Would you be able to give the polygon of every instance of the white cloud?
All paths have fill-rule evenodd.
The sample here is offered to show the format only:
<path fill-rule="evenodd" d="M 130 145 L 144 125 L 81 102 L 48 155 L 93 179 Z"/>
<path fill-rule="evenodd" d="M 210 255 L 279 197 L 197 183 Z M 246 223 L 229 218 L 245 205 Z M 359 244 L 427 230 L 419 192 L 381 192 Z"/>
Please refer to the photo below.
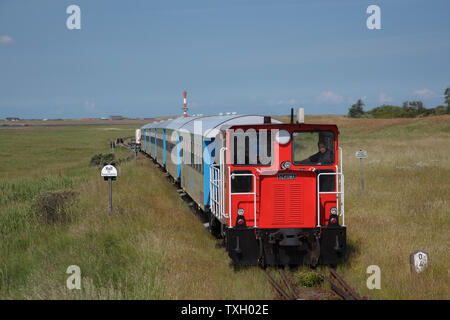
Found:
<path fill-rule="evenodd" d="M 277 105 L 295 105 L 299 103 L 296 99 L 292 99 L 284 100 L 282 99 L 276 102 Z"/>
<path fill-rule="evenodd" d="M 338 104 L 343 102 L 344 100 L 344 98 L 340 95 L 331 91 L 323 91 L 318 98 L 319 102 L 325 103 L 329 103 Z"/>
<path fill-rule="evenodd" d="M 287 105 L 292 106 L 300 104 L 300 101 L 296 99 L 290 98 L 292 99 L 286 99 L 272 100 L 272 99 L 267 102 L 270 105 L 278 105 L 276 106 Z"/>
<path fill-rule="evenodd" d="M 382 103 L 390 103 L 394 101 L 394 98 L 387 95 L 386 93 L 382 92 L 381 92 L 379 96 L 379 102 Z"/>
<path fill-rule="evenodd" d="M 438 95 L 430 89 L 425 88 L 423 89 L 414 91 L 413 94 L 421 98 L 428 98 L 437 97 Z"/>
<path fill-rule="evenodd" d="M 10 36 L 6 35 L 1 35 L 0 38 L 0 45 L 7 45 L 13 42 L 13 40 Z"/>

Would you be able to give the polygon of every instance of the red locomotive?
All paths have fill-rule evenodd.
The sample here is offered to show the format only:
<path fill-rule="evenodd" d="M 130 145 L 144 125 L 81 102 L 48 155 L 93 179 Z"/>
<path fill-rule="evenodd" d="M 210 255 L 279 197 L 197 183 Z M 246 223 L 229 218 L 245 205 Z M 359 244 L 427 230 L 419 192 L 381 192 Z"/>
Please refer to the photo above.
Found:
<path fill-rule="evenodd" d="M 291 113 L 291 124 L 274 121 L 270 117 L 229 115 L 225 116 L 201 116 L 176 119 L 171 122 L 142 127 L 144 151 L 153 155 L 152 144 L 161 149 L 156 150 L 160 160 L 156 159 L 191 197 L 208 218 L 210 231 L 217 236 L 223 236 L 226 250 L 233 261 L 239 264 L 278 265 L 319 264 L 336 265 L 346 251 L 346 230 L 344 218 L 344 178 L 342 170 L 342 153 L 338 143 L 338 130 L 335 125 L 303 124 L 302 110 L 295 124 Z M 162 130 L 159 144 L 150 138 L 158 135 L 158 130 Z M 204 127 L 196 131 L 193 127 L 200 122 Z M 150 143 L 146 146 L 146 136 Z"/>

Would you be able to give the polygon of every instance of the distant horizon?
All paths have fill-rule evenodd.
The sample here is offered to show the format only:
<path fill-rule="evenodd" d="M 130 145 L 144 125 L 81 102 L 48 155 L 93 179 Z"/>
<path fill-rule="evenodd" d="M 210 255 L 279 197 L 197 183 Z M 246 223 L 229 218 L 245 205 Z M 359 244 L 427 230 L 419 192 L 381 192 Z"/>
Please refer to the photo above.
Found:
<path fill-rule="evenodd" d="M 59 117 L 55 118 L 25 118 L 14 116 L 0 117 L 0 120 L 4 121 L 8 118 L 19 118 L 19 120 L 36 120 L 40 121 L 47 120 L 83 120 L 87 121 L 94 120 L 117 121 L 128 120 L 145 120 L 158 118 L 165 117 L 172 117 L 176 118 L 179 117 L 183 117 L 183 113 L 179 115 L 165 115 L 148 117 L 142 116 L 144 117 L 132 117 L 124 115 L 115 115 L 118 116 L 122 116 L 124 119 L 117 120 L 113 120 L 109 119 L 109 116 L 95 117 L 83 117 L 63 118 Z M 309 114 L 305 112 L 305 116 L 324 116 L 328 115 L 333 116 L 346 116 L 346 114 Z M 290 116 L 290 112 L 286 114 L 260 114 L 267 116 L 277 116 L 281 117 L 286 116 Z M 207 114 L 200 114 L 202 116 L 219 115 L 219 113 L 209 113 Z M 249 113 L 236 113 L 239 115 L 252 115 Z M 188 114 L 188 116 L 199 115 L 199 114 Z"/>

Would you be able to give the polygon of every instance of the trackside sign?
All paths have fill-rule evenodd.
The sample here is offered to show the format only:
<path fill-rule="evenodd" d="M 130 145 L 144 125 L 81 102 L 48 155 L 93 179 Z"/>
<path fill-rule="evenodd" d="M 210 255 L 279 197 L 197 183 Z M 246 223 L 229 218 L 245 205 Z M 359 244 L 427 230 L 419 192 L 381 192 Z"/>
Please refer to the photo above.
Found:
<path fill-rule="evenodd" d="M 117 170 L 114 166 L 110 165 L 107 165 L 103 167 L 101 171 L 101 176 L 104 177 L 117 177 Z"/>
<path fill-rule="evenodd" d="M 360 150 L 355 153 L 355 157 L 360 159 L 367 158 L 367 152 L 363 150 Z"/>

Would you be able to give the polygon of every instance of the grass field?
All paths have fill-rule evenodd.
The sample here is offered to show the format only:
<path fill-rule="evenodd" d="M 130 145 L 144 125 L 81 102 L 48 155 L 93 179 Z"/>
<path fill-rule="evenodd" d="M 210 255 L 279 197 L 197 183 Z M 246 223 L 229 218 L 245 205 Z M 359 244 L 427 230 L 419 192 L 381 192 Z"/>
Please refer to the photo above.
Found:
<path fill-rule="evenodd" d="M 119 179 L 113 183 L 113 214 L 107 213 L 107 186 L 96 167 L 88 167 L 93 154 L 109 152 L 109 142 L 117 137 L 132 136 L 137 125 L 97 125 L 90 126 L 0 128 L 0 299 L 272 299 L 275 295 L 261 271 L 252 267 L 235 270 L 219 242 L 211 236 L 159 170 L 147 159 L 140 155 L 136 167 L 133 161 L 119 165 Z M 349 119 L 338 116 L 312 116 L 305 119 L 310 123 L 336 123 L 341 131 L 340 144 L 343 148 L 349 252 L 346 262 L 338 267 L 338 271 L 362 294 L 374 299 L 450 299 L 449 285 L 450 171 L 450 115 L 417 119 Z M 75 191 L 76 197 L 66 211 L 70 219 L 55 223 L 45 223 L 35 212 L 36 199 L 45 192 L 58 190 Z M 428 251 L 431 265 L 423 274 L 412 276 L 409 270 L 409 255 L 417 249 Z M 66 289 L 66 268 L 71 265 L 79 265 L 82 275 L 82 290 Z M 381 269 L 381 290 L 369 290 L 366 286 L 368 265 L 378 265 Z M 365 192 L 361 193 L 359 188 L 359 162 L 353 155 L 359 148 L 368 151 L 368 158 L 364 160 Z M 129 150 L 115 148 L 117 158 L 129 157 Z M 307 268 L 289 271 L 294 275 Z"/>

